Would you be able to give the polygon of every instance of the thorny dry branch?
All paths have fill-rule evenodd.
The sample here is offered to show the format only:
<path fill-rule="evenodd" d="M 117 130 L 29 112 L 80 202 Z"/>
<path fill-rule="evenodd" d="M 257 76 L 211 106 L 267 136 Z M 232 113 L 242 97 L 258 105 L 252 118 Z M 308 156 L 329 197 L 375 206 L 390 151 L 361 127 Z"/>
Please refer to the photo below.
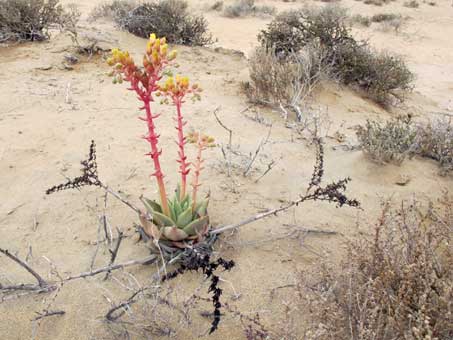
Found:
<path fill-rule="evenodd" d="M 227 177 L 231 177 L 233 166 L 239 170 L 243 177 L 247 177 L 252 172 L 253 166 L 261 155 L 265 145 L 269 143 L 269 140 L 272 129 L 272 123 L 266 124 L 269 128 L 267 135 L 260 142 L 254 152 L 246 154 L 238 149 L 234 149 L 232 144 L 233 134 L 233 130 L 227 127 L 217 114 L 221 107 L 217 107 L 213 113 L 219 125 L 228 132 L 229 135 L 227 147 L 221 146 L 221 151 L 226 163 L 221 165 L 223 170 L 225 164 L 227 171 Z M 272 159 L 267 165 L 267 169 L 254 181 L 257 182 L 270 172 L 276 164 L 276 161 Z M 237 160 L 233 163 L 233 156 L 236 156 Z M 245 108 L 241 113 L 245 112 L 249 108 Z"/>
<path fill-rule="evenodd" d="M 321 187 L 321 183 L 324 172 L 324 164 L 323 159 L 324 153 L 321 139 L 316 139 L 314 143 L 318 146 L 316 161 L 313 174 L 305 194 L 298 199 L 280 207 L 252 216 L 240 222 L 216 228 L 210 231 L 211 240 L 215 241 L 216 236 L 226 231 L 236 229 L 262 219 L 276 215 L 304 202 L 318 200 L 335 203 L 340 207 L 344 205 L 355 207 L 359 206 L 358 201 L 348 198 L 344 193 L 349 179 L 343 179 Z M 39 283 L 35 285 L 24 284 L 13 286 L 0 286 L 0 292 L 12 290 L 26 290 L 40 292 L 48 292 L 67 282 L 82 278 L 90 277 L 106 272 L 106 279 L 111 271 L 135 265 L 152 264 L 160 258 L 154 254 L 142 259 L 129 261 L 118 264 L 114 264 L 124 235 L 118 229 L 118 237 L 114 248 L 110 250 L 111 257 L 109 265 L 88 271 L 62 278 L 56 282 L 47 282 L 29 266 L 7 250 L 0 249 L 2 253 L 19 264 L 34 276 Z M 195 261 L 193 256 L 186 255 L 180 258 L 185 252 L 181 252 L 171 259 L 168 264 L 174 263 L 180 260 L 181 266 L 173 272 L 167 273 L 165 269 L 167 265 L 164 261 L 162 268 L 154 275 L 154 279 L 159 278 L 162 271 L 166 273 L 161 280 L 165 280 L 171 278 L 188 270 L 196 270 L 201 268 L 204 274 L 211 279 L 211 286 L 209 291 L 213 293 L 212 301 L 215 307 L 213 321 L 211 327 L 211 332 L 216 330 L 221 316 L 219 299 L 222 292 L 217 286 L 220 278 L 212 273 L 219 266 L 223 266 L 227 271 L 234 263 L 220 258 L 213 262 L 209 261 L 212 250 L 208 251 L 204 256 L 197 255 Z M 90 147 L 90 152 L 88 160 L 82 162 L 82 175 L 61 185 L 55 186 L 46 192 L 51 193 L 66 189 L 79 188 L 85 186 L 98 186 L 102 188 L 108 193 L 115 197 L 136 212 L 141 211 L 101 182 L 98 177 L 96 160 L 95 145 L 93 140 Z M 137 291 L 128 299 L 110 309 L 106 315 L 106 319 L 111 322 L 119 319 L 148 287 L 144 287 Z M 62 314 L 59 310 L 56 314 Z M 220 121 L 215 112 L 216 118 Z M 232 138 L 230 134 L 230 143 Z M 225 127 L 228 131 L 232 131 Z"/>

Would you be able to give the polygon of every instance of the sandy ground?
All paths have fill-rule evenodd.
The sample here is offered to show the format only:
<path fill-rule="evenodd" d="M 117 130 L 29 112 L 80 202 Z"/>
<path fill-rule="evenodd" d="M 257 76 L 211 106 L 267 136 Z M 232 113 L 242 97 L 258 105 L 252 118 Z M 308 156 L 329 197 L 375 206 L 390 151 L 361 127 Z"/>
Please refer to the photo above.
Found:
<path fill-rule="evenodd" d="M 138 138 L 144 131 L 144 125 L 136 119 L 138 105 L 132 93 L 126 92 L 123 86 L 113 85 L 106 75 L 108 68 L 101 58 L 84 59 L 70 71 L 61 66 L 70 41 L 68 37 L 56 34 L 49 42 L 0 48 L 0 247 L 9 249 L 24 259 L 27 255 L 30 264 L 46 278 L 55 279 L 55 269 L 63 276 L 88 270 L 96 246 L 98 219 L 103 203 L 102 193 L 91 188 L 45 196 L 46 189 L 78 174 L 79 162 L 86 153 L 91 139 L 96 140 L 101 180 L 122 192 L 138 205 L 140 193 L 152 198 L 156 193 L 154 182 L 149 179 L 152 164 L 143 156 L 148 146 Z M 344 177 L 352 177 L 349 194 L 361 201 L 363 210 L 338 209 L 327 204 L 308 204 L 280 216 L 246 226 L 234 235 L 226 235 L 217 245 L 223 257 L 236 260 L 237 266 L 229 273 L 222 274 L 226 300 L 240 293 L 240 298 L 232 303 L 245 313 L 259 313 L 266 324 L 277 324 L 282 317 L 280 313 L 284 301 L 292 297 L 283 293 L 273 300 L 269 295 L 270 289 L 293 282 L 295 271 L 319 259 L 316 254 L 324 252 L 333 259 L 341 254 L 341 236 L 309 236 L 303 239 L 277 237 L 290 231 L 282 225 L 288 223 L 307 227 L 332 229 L 349 236 L 356 232 L 356 221 L 373 221 L 378 214 L 382 198 L 391 196 L 396 200 L 413 197 L 434 198 L 453 184 L 451 177 L 439 177 L 436 163 L 418 158 L 404 162 L 402 166 L 372 164 L 360 151 L 344 151 L 334 138 L 326 138 L 326 181 Z M 222 170 L 223 159 L 219 147 L 208 149 L 203 190 L 212 192 L 210 215 L 214 226 L 234 222 L 297 197 L 309 180 L 314 160 L 314 148 L 285 126 L 279 112 L 261 108 L 250 108 L 239 90 L 239 83 L 248 78 L 246 58 L 230 53 L 218 53 L 209 48 L 179 48 L 180 71 L 205 88 L 201 102 L 186 104 L 188 127 L 214 136 L 219 143 L 227 143 L 227 134 L 215 121 L 213 112 L 217 107 L 222 121 L 234 131 L 232 143 L 244 153 L 253 152 L 268 132 L 268 127 L 249 118 L 257 114 L 273 124 L 269 139 L 249 179 L 235 173 L 232 180 Z M 412 71 L 417 74 L 416 87 L 403 107 L 387 112 L 352 91 L 328 83 L 316 94 L 315 105 L 327 109 L 331 122 L 328 135 L 345 134 L 347 143 L 356 144 L 353 127 L 369 118 L 387 118 L 399 112 L 410 112 L 424 119 L 452 109 L 453 77 L 453 51 L 449 39 L 453 34 L 453 10 L 449 1 L 439 0 L 434 7 L 423 4 L 417 9 L 404 8 L 399 0 L 383 7 L 368 6 L 356 1 L 342 1 L 354 13 L 396 12 L 410 17 L 400 33 L 384 32 L 377 27 L 354 29 L 358 37 L 369 39 L 374 46 L 405 55 Z M 135 288 L 148 281 L 155 268 L 137 267 L 112 274 L 112 279 L 103 282 L 102 277 L 70 282 L 55 294 L 29 295 L 0 303 L 0 339 L 111 339 L 115 336 L 102 319 L 110 306 L 130 294 L 124 285 Z M 250 54 L 256 44 L 256 35 L 270 20 L 261 18 L 226 19 L 213 12 L 206 12 L 210 28 L 217 40 L 216 45 Z M 119 262 L 148 255 L 147 249 L 136 244 L 133 225 L 137 220 L 135 214 L 116 201 L 108 200 L 107 214 L 113 227 L 119 227 L 128 235 L 119 254 Z M 169 188 L 176 183 L 176 150 L 173 145 L 172 107 L 162 106 L 158 126 L 162 130 L 163 163 Z M 109 23 L 89 23 L 82 20 L 82 32 L 100 32 L 110 46 L 118 46 L 139 57 L 146 41 L 117 30 Z M 0 260 L 0 282 L 32 282 L 32 278 L 22 269 L 2 256 Z M 243 339 L 244 335 L 237 319 L 227 315 L 213 339 Z M 180 299 L 187 298 L 201 282 L 200 275 L 189 274 L 171 284 Z M 183 339 L 198 338 L 208 327 L 208 321 L 197 320 L 192 327 L 172 326 L 180 332 L 174 338 Z M 67 314 L 35 322 L 30 321 L 50 304 L 50 309 L 63 309 Z M 104 266 L 110 257 L 105 247 L 101 247 L 95 266 Z M 85 17 L 98 1 L 82 0 L 78 4 Z M 254 181 L 273 159 L 278 165 L 258 183 Z M 267 1 L 281 10 L 296 7 L 302 4 Z M 412 180 L 405 187 L 394 184 L 402 174 Z M 204 11 L 205 4 L 193 1 L 194 10 Z M 131 334 L 132 339 L 142 339 L 137 334 Z"/>

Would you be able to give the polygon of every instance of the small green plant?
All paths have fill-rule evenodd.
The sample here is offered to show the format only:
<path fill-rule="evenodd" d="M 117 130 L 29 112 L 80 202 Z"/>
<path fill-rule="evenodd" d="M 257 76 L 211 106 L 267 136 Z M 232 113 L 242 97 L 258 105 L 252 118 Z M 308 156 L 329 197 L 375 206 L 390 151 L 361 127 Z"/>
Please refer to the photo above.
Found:
<path fill-rule="evenodd" d="M 187 243 L 192 244 L 203 240 L 208 231 L 209 221 L 207 210 L 209 199 L 202 199 L 198 198 L 199 179 L 203 164 L 202 152 L 210 141 L 209 137 L 199 135 L 197 142 L 198 151 L 196 160 L 193 165 L 192 195 L 187 192 L 187 177 L 190 171 L 190 164 L 185 153 L 186 137 L 183 130 L 186 123 L 183 118 L 182 106 L 187 96 L 192 95 L 194 99 L 199 99 L 201 90 L 196 84 L 190 85 L 188 77 L 168 77 L 163 84 L 159 83 L 167 67 L 172 64 L 176 56 L 176 51 L 169 52 L 165 37 L 160 39 L 151 33 L 143 60 L 143 68 L 139 68 L 135 63 L 129 53 L 114 49 L 108 62 L 113 68 L 112 74 L 114 83 L 130 82 L 130 90 L 134 90 L 143 105 L 142 109 L 146 115 L 140 118 L 147 124 L 148 135 L 143 138 L 151 145 L 149 155 L 154 165 L 154 171 L 153 175 L 156 179 L 159 190 L 160 198 L 159 202 L 142 197 L 146 211 L 140 213 L 140 219 L 144 231 L 153 241 L 175 247 L 185 247 Z M 158 145 L 159 135 L 156 130 L 155 121 L 159 116 L 153 113 L 152 104 L 157 96 L 163 98 L 163 102 L 172 102 L 176 109 L 176 120 L 179 171 L 181 175 L 181 180 L 173 197 L 168 197 L 164 181 L 164 176 L 160 163 L 160 157 L 162 153 Z"/>

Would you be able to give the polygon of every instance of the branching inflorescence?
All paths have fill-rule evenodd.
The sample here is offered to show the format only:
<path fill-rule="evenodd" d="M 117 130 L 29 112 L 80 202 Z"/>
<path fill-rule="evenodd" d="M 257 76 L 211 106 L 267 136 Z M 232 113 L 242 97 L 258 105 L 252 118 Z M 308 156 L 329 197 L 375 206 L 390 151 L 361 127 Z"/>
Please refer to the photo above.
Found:
<path fill-rule="evenodd" d="M 82 169 L 82 175 L 73 179 L 69 179 L 66 183 L 54 186 L 46 191 L 46 194 L 50 194 L 56 192 L 64 190 L 71 189 L 79 188 L 85 186 L 103 186 L 98 177 L 96 157 L 96 152 L 95 143 L 96 142 L 92 141 L 90 147 L 89 155 L 87 160 L 81 161 Z"/>
<path fill-rule="evenodd" d="M 218 287 L 220 279 L 221 278 L 213 273 L 220 267 L 228 271 L 235 266 L 235 262 L 231 260 L 231 261 L 224 260 L 223 258 L 219 258 L 215 261 L 211 261 L 210 252 L 200 252 L 196 248 L 192 249 L 188 249 L 189 254 L 185 256 L 185 260 L 181 264 L 179 268 L 172 272 L 167 273 L 166 275 L 162 277 L 162 282 L 171 279 L 187 271 L 197 271 L 201 269 L 203 273 L 211 282 L 208 292 L 212 293 L 212 301 L 214 308 L 213 314 L 214 318 L 211 325 L 210 334 L 216 331 L 220 322 L 221 314 L 220 310 L 222 306 L 220 299 L 222 293 L 222 289 Z"/>

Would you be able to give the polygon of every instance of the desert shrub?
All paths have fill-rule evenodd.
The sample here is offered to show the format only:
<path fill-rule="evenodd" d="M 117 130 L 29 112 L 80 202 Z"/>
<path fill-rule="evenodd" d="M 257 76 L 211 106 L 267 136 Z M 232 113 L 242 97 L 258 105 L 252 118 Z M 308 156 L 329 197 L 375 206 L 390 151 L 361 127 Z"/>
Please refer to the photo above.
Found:
<path fill-rule="evenodd" d="M 169 42 L 176 44 L 203 46 L 211 43 L 212 39 L 211 35 L 208 31 L 207 22 L 203 16 L 192 15 L 188 11 L 188 5 L 186 1 L 182 0 L 162 0 L 157 2 L 144 3 L 137 6 L 132 6 L 128 3 L 124 1 L 115 1 L 110 4 L 104 4 L 105 13 L 109 14 L 112 9 L 111 15 L 117 24 L 122 28 L 140 37 L 148 37 L 152 32 L 159 36 L 165 36 Z"/>
<path fill-rule="evenodd" d="M 262 47 L 257 48 L 249 61 L 250 81 L 244 85 L 244 89 L 249 100 L 254 103 L 290 106 L 295 107 L 299 104 L 299 102 L 308 96 L 319 81 L 328 74 L 328 70 L 323 63 L 323 56 L 319 47 L 313 44 L 306 45 L 304 49 L 285 58 L 279 57 L 274 50 L 269 50 Z M 300 114 L 296 109 L 296 115 Z"/>
<path fill-rule="evenodd" d="M 427 123 L 420 123 L 416 124 L 409 116 L 391 119 L 384 123 L 368 120 L 364 126 L 359 126 L 357 130 L 358 139 L 362 150 L 374 160 L 382 163 L 389 162 L 401 163 L 409 154 L 411 156 L 416 155 L 422 157 L 430 158 L 438 162 L 441 169 L 441 174 L 445 175 L 453 170 L 453 125 L 451 120 L 443 119 L 432 120 Z"/>
<path fill-rule="evenodd" d="M 212 10 L 217 11 L 221 11 L 223 9 L 223 5 L 224 5 L 223 1 L 217 1 L 209 7 L 211 11 Z"/>
<path fill-rule="evenodd" d="M 381 340 L 400 339 L 432 339 L 445 340 L 453 338 L 453 236 L 452 232 L 453 220 L 453 199 L 446 194 L 438 207 L 423 207 L 418 202 L 403 203 L 400 208 L 392 208 L 390 202 L 386 203 L 382 213 L 371 235 L 361 234 L 354 240 L 348 241 L 346 245 L 347 253 L 338 268 L 326 263 L 318 264 L 314 271 L 301 276 L 310 317 L 309 339 L 377 339 Z"/>
<path fill-rule="evenodd" d="M 346 41 L 353 41 L 347 22 L 347 17 L 346 10 L 341 7 L 333 5 L 329 5 L 321 9 L 305 8 L 300 10 L 284 12 L 279 15 L 268 25 L 267 29 L 261 31 L 257 37 L 261 44 L 267 48 L 273 48 L 278 52 L 296 52 L 315 40 L 319 40 L 321 47 L 328 47 L 332 49 Z"/>
<path fill-rule="evenodd" d="M 366 154 L 373 160 L 381 163 L 394 162 L 400 164 L 410 153 L 414 151 L 417 133 L 417 130 L 410 117 L 398 117 L 383 123 L 376 121 L 367 120 L 365 126 L 360 126 L 357 131 L 357 136 L 362 150 Z"/>
<path fill-rule="evenodd" d="M 451 120 L 443 119 L 437 119 L 439 120 L 434 120 L 425 125 L 419 125 L 417 133 L 417 140 L 415 153 L 423 157 L 427 157 L 436 160 L 439 164 L 441 168 L 441 174 L 446 174 L 449 172 L 453 171 L 453 125 Z"/>
<path fill-rule="evenodd" d="M 380 104 L 385 105 L 403 100 L 404 92 L 412 89 L 413 74 L 409 70 L 401 57 L 377 52 L 370 48 L 366 42 L 357 41 L 352 37 L 348 23 L 349 19 L 345 10 L 337 6 L 327 6 L 321 9 L 304 9 L 297 11 L 283 13 L 275 18 L 265 30 L 261 31 L 258 38 L 262 46 L 268 49 L 273 49 L 280 54 L 289 54 L 299 51 L 306 45 L 315 41 L 319 42 L 319 46 L 325 55 L 324 62 L 332 66 L 334 72 L 343 83 L 362 89 L 371 98 Z"/>
<path fill-rule="evenodd" d="M 115 1 L 103 3 L 95 7 L 90 14 L 90 20 L 96 20 L 100 18 L 106 18 L 114 20 L 121 20 L 121 18 L 126 16 L 128 12 L 135 8 L 138 4 L 138 2 L 130 0 L 113 0 Z"/>
<path fill-rule="evenodd" d="M 381 13 L 372 16 L 371 19 L 372 22 L 380 23 L 383 31 L 389 31 L 394 30 L 392 31 L 398 32 L 401 28 L 404 22 L 404 21 L 403 17 L 399 14 L 389 13 Z"/>
<path fill-rule="evenodd" d="M 260 6 L 256 5 L 254 0 L 238 0 L 231 5 L 225 7 L 223 13 L 224 16 L 231 18 L 241 17 L 251 15 L 257 16 L 264 15 L 274 15 L 276 11 L 276 8 L 271 6 L 263 5 Z"/>
<path fill-rule="evenodd" d="M 0 42 L 7 41 L 41 41 L 49 38 L 49 29 L 54 28 L 64 29 L 69 26 L 73 27 L 81 14 L 74 7 L 70 10 L 65 10 L 59 2 L 59 0 L 4 0 L 0 2 Z"/>
<path fill-rule="evenodd" d="M 378 6 L 382 6 L 396 0 L 364 0 L 363 3 L 365 4 Z"/>
<path fill-rule="evenodd" d="M 410 0 L 412 1 L 407 1 L 402 4 L 406 7 L 411 8 L 417 8 L 419 7 L 419 3 L 415 0 Z"/>
<path fill-rule="evenodd" d="M 351 16 L 350 21 L 352 25 L 357 24 L 362 26 L 369 27 L 372 23 L 371 19 L 369 17 L 358 14 L 357 15 Z"/>
<path fill-rule="evenodd" d="M 380 23 L 386 21 L 391 21 L 396 19 L 401 18 L 401 15 L 392 13 L 378 13 L 380 14 L 376 14 L 371 17 L 371 21 L 374 22 Z"/>
<path fill-rule="evenodd" d="M 365 0 L 364 3 L 365 4 L 370 5 L 381 6 L 385 3 L 381 0 Z"/>
<path fill-rule="evenodd" d="M 337 49 L 333 63 L 338 74 L 343 83 L 364 90 L 368 97 L 382 105 L 387 105 L 391 103 L 403 101 L 405 93 L 413 89 L 412 83 L 414 76 L 401 57 L 384 52 L 375 51 L 366 44 L 360 45 L 353 43 L 351 44 L 343 44 Z"/>

